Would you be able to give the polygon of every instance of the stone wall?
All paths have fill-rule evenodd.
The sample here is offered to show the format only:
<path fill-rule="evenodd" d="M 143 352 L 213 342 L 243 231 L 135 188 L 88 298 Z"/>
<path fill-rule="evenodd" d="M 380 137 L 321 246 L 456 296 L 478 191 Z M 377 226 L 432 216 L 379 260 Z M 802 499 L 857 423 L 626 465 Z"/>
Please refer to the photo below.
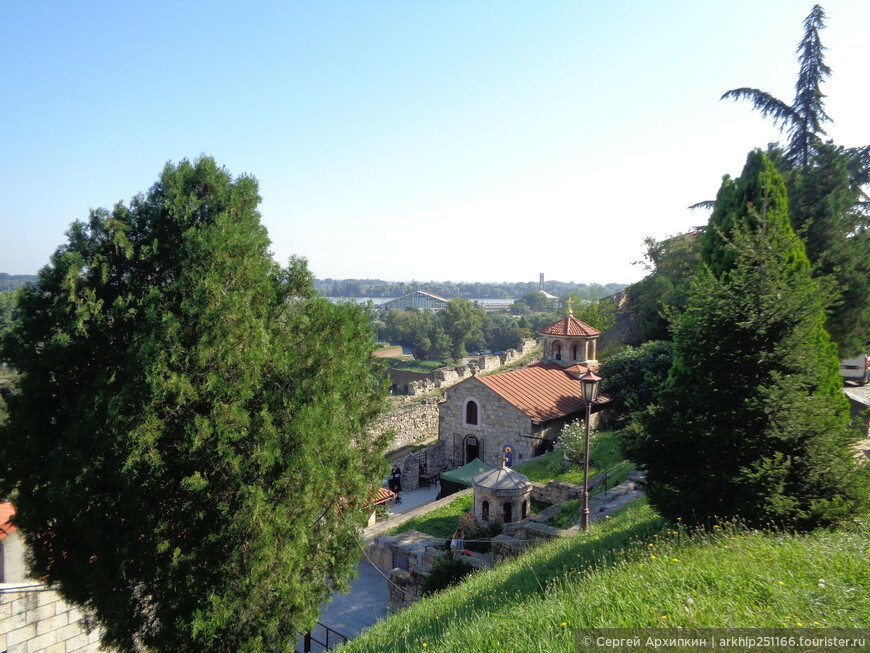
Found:
<path fill-rule="evenodd" d="M 407 571 L 399 569 L 391 569 L 388 574 L 388 610 L 397 611 L 408 607 L 422 596 L 422 586 L 425 575 L 416 571 Z"/>
<path fill-rule="evenodd" d="M 391 391 L 395 394 L 409 395 L 414 396 L 420 393 L 420 388 L 430 386 L 434 388 L 434 373 L 430 372 L 418 372 L 406 370 L 388 369 L 387 372 L 392 382 Z"/>
<path fill-rule="evenodd" d="M 606 331 L 599 337 L 598 348 L 603 358 L 625 345 L 638 346 L 640 342 L 635 311 L 629 304 L 625 290 L 599 300 L 601 304 L 612 306 L 616 312 L 616 320 L 614 326 Z"/>
<path fill-rule="evenodd" d="M 465 456 L 465 440 L 470 434 L 478 439 L 480 450 L 479 458 L 485 463 L 492 466 L 501 466 L 502 449 L 506 444 L 515 448 L 514 464 L 532 458 L 533 440 L 523 436 L 530 436 L 532 429 L 531 419 L 476 379 L 470 379 L 464 383 L 448 390 L 448 400 L 439 405 L 440 414 L 439 439 L 445 444 L 447 464 L 451 470 L 466 463 Z M 465 424 L 465 405 L 467 400 L 475 400 L 478 406 L 478 424 Z"/>
<path fill-rule="evenodd" d="M 420 597 L 422 584 L 435 559 L 446 554 L 443 549 L 444 541 L 413 530 L 394 535 L 382 534 L 404 522 L 435 510 L 473 491 L 469 489 L 446 498 L 426 505 L 365 530 L 365 557 L 376 566 L 389 573 L 388 596 L 388 607 L 393 610 L 404 609 Z M 548 520 L 575 495 L 579 486 L 552 480 L 549 484 L 534 484 L 537 491 L 549 491 L 552 496 L 565 496 L 565 500 L 537 515 L 532 515 L 518 523 L 504 524 L 504 533 L 493 538 L 490 554 L 475 554 L 465 560 L 476 568 L 489 567 L 520 554 L 537 541 L 543 541 L 577 533 L 578 526 L 567 529 L 555 528 L 543 522 L 544 512 Z M 590 521 L 602 520 L 615 510 L 641 497 L 642 473 L 633 472 L 627 481 L 609 490 L 607 494 L 602 493 L 589 498 Z"/>
<path fill-rule="evenodd" d="M 398 405 L 382 416 L 372 430 L 376 435 L 389 431 L 394 433 L 393 440 L 387 451 L 394 451 L 421 441 L 437 437 L 439 415 L 437 402 L 434 398 L 420 403 L 402 406 Z"/>
<path fill-rule="evenodd" d="M 388 571 L 396 567 L 404 566 L 408 568 L 430 568 L 432 552 L 428 549 L 434 549 L 444 544 L 443 539 L 433 537 L 414 530 L 408 530 L 396 535 L 379 535 L 366 545 L 365 551 L 367 559 L 373 564 L 383 570 Z M 396 557 L 402 557 L 406 559 L 407 563 L 403 565 L 398 562 Z"/>
<path fill-rule="evenodd" d="M 411 491 L 420 488 L 420 473 L 439 473 L 447 469 L 444 444 L 440 441 L 418 451 L 409 454 L 397 462 L 401 472 L 401 483 L 402 491 Z"/>
<path fill-rule="evenodd" d="M 562 481 L 552 480 L 545 484 L 533 482 L 531 495 L 534 500 L 550 504 L 554 504 L 570 500 L 581 498 L 583 489 L 582 486 Z M 595 477 L 590 477 L 590 487 L 594 487 L 595 483 Z"/>
<path fill-rule="evenodd" d="M 0 583 L 19 583 L 32 581 L 29 577 L 25 562 L 25 546 L 21 531 L 16 529 L 0 540 Z"/>
<path fill-rule="evenodd" d="M 99 649 L 99 631 L 88 632 L 84 627 L 82 613 L 62 600 L 59 594 L 38 583 L 0 584 L 0 651 L 7 653 L 96 653 Z"/>
<path fill-rule="evenodd" d="M 415 490 L 419 488 L 420 464 L 420 457 L 413 453 L 406 456 L 398 463 L 401 471 L 401 488 L 402 492 Z"/>
<path fill-rule="evenodd" d="M 524 339 L 518 349 L 510 349 L 500 354 L 485 355 L 468 359 L 468 364 L 460 366 L 440 368 L 431 374 L 409 373 L 405 376 L 391 371 L 390 375 L 395 385 L 400 386 L 398 391 L 413 396 L 429 393 L 439 388 L 447 388 L 475 375 L 480 372 L 490 372 L 512 363 L 532 352 L 539 345 L 535 339 Z M 410 375 L 417 374 L 416 378 Z"/>

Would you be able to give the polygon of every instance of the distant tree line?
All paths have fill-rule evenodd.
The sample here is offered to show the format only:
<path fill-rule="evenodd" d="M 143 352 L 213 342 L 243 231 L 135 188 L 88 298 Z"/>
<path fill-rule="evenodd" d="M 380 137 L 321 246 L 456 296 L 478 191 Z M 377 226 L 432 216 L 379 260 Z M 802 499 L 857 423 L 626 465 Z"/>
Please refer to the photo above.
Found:
<path fill-rule="evenodd" d="M 417 359 L 433 360 L 465 357 L 470 352 L 485 350 L 500 351 L 519 347 L 523 339 L 535 337 L 540 330 L 565 316 L 566 299 L 572 299 L 574 316 L 603 332 L 615 322 L 614 310 L 610 304 L 587 300 L 572 294 L 563 299 L 545 301 L 545 309 L 534 313 L 525 301 L 517 300 L 505 311 L 486 312 L 470 299 L 458 298 L 449 301 L 447 309 L 438 312 L 418 309 L 377 311 L 372 305 L 369 309 L 373 327 L 379 339 L 413 349 Z M 523 297 L 530 302 L 541 294 L 535 291 Z"/>
<path fill-rule="evenodd" d="M 14 290 L 21 287 L 27 283 L 34 282 L 39 278 L 35 275 L 11 275 L 7 273 L 0 273 L 0 292 L 10 290 Z"/>
<path fill-rule="evenodd" d="M 314 280 L 315 289 L 322 295 L 330 297 L 365 297 L 380 298 L 397 297 L 420 290 L 425 290 L 449 299 L 457 298 L 480 299 L 515 299 L 539 289 L 538 282 L 502 282 L 494 283 L 438 282 L 434 281 L 424 282 L 413 281 L 405 282 L 396 282 L 373 279 L 348 279 L 340 280 L 328 278 Z M 544 288 L 548 293 L 561 297 L 573 293 L 585 296 L 592 290 L 599 298 L 613 294 L 623 289 L 627 285 L 618 283 L 594 284 L 554 281 L 545 281 Z"/>

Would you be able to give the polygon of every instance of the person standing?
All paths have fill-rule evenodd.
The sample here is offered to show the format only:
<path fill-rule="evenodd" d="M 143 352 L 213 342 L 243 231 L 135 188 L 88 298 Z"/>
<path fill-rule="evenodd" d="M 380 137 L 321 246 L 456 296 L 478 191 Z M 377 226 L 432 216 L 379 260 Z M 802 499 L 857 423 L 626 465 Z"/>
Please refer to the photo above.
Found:
<path fill-rule="evenodd" d="M 394 466 L 391 473 L 390 478 L 390 488 L 393 492 L 397 493 L 401 492 L 401 472 L 399 466 Z"/>
<path fill-rule="evenodd" d="M 462 555 L 465 555 L 464 532 L 461 527 L 455 530 L 451 539 L 450 545 L 450 549 L 454 556 L 455 559 Z"/>

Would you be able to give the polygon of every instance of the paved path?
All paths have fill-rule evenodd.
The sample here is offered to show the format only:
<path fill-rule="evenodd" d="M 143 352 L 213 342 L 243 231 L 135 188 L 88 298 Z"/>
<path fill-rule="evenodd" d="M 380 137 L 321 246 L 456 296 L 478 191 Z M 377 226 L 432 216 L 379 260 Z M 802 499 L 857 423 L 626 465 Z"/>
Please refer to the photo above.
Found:
<path fill-rule="evenodd" d="M 428 488 L 419 488 L 415 490 L 400 493 L 401 503 L 393 505 L 388 511 L 391 516 L 405 513 L 409 511 L 434 501 L 440 490 L 439 484 L 435 484 Z"/>
<path fill-rule="evenodd" d="M 349 638 L 355 637 L 364 629 L 372 625 L 387 615 L 387 580 L 384 574 L 362 556 L 358 568 L 359 576 L 352 582 L 349 592 L 345 594 L 335 592 L 328 603 L 322 608 L 319 622 Z M 435 486 L 431 488 L 415 490 L 401 493 L 402 503 L 391 507 L 389 511 L 390 515 L 399 515 L 413 510 L 433 501 L 438 494 L 439 488 Z M 313 636 L 323 642 L 324 638 L 323 628 L 313 631 Z M 312 645 L 312 651 L 322 651 L 322 647 Z M 337 640 L 330 635 L 330 644 Z"/>

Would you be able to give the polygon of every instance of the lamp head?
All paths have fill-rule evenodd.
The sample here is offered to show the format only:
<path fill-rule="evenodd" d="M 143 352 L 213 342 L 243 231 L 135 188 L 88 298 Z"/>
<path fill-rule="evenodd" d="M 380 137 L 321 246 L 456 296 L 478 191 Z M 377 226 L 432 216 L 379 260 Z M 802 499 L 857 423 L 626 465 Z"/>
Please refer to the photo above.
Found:
<path fill-rule="evenodd" d="M 601 378 L 588 369 L 586 373 L 580 377 L 582 392 L 584 400 L 590 403 L 594 402 L 597 396 L 599 383 Z"/>

